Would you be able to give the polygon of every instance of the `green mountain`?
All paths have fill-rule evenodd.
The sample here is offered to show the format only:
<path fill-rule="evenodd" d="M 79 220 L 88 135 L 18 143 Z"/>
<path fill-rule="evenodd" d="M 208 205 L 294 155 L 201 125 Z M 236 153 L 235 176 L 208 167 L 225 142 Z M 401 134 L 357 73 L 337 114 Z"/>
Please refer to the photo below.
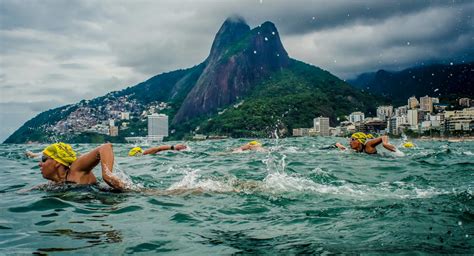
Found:
<path fill-rule="evenodd" d="M 278 136 L 290 136 L 292 128 L 311 127 L 313 118 L 320 116 L 329 116 L 332 123 L 353 111 L 363 111 L 369 114 L 375 112 L 375 106 L 384 100 L 354 88 L 330 73 L 321 69 L 290 58 L 281 43 L 277 29 L 273 23 L 266 22 L 252 29 L 240 18 L 234 17 L 226 20 L 217 33 L 209 55 L 202 63 L 191 68 L 160 74 L 134 86 L 90 100 L 84 100 L 78 103 L 46 111 L 27 122 L 10 136 L 4 143 L 22 143 L 30 141 L 47 142 L 61 140 L 71 142 L 123 142 L 126 136 L 146 136 L 146 114 L 153 111 L 168 114 L 170 121 L 170 139 L 180 139 L 194 133 L 226 135 L 235 137 L 248 136 L 273 136 L 278 129 Z M 104 135 L 110 119 L 115 120 L 115 125 L 121 126 L 118 137 Z M 130 112 L 131 120 L 120 120 L 120 112 Z"/>
<path fill-rule="evenodd" d="M 406 104 L 408 98 L 412 96 L 421 97 L 427 95 L 434 97 L 439 97 L 442 102 L 451 102 L 462 97 L 474 97 L 474 63 L 468 63 L 466 64 L 440 65 L 441 64 L 410 68 L 401 71 L 395 72 L 380 70 L 374 73 L 366 73 L 359 75 L 355 80 L 348 80 L 349 83 L 355 87 L 376 94 L 380 94 L 392 100 L 393 104 L 397 105 Z"/>

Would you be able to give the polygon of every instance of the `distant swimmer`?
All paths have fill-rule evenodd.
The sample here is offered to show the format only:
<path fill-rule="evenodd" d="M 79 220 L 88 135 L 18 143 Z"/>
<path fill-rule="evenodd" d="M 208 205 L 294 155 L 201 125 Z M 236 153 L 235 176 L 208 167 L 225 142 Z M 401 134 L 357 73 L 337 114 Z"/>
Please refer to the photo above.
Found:
<path fill-rule="evenodd" d="M 259 151 L 266 151 L 263 147 L 261 143 L 258 141 L 252 141 L 239 147 L 233 150 L 232 152 L 241 152 L 250 150 Z"/>
<path fill-rule="evenodd" d="M 412 148 L 416 146 L 410 141 L 405 141 L 407 142 L 404 142 L 402 146 L 405 148 Z"/>
<path fill-rule="evenodd" d="M 180 151 L 188 148 L 187 147 L 187 146 L 183 144 L 177 144 L 175 145 L 163 145 L 155 147 L 154 147 L 144 150 L 143 149 L 139 147 L 135 147 L 130 150 L 128 154 L 128 156 L 138 156 L 151 154 L 155 154 L 161 151 L 172 150 Z"/>
<path fill-rule="evenodd" d="M 388 136 L 382 136 L 375 139 L 371 134 L 367 134 L 359 132 L 352 134 L 349 142 L 351 148 L 357 152 L 364 152 L 368 154 L 377 154 L 376 146 L 382 143 L 383 147 L 392 152 L 397 152 L 396 147 L 390 144 L 389 145 Z M 336 143 L 335 146 L 342 150 L 346 150 L 346 147 L 339 143 Z"/>
<path fill-rule="evenodd" d="M 83 155 L 77 157 L 76 153 L 69 144 L 60 142 L 49 145 L 42 152 L 42 156 L 39 165 L 43 177 L 57 184 L 64 184 L 68 183 L 77 184 L 96 184 L 97 180 L 92 171 L 94 167 L 96 167 L 100 162 L 102 169 L 102 178 L 108 185 L 114 189 L 122 191 L 126 189 L 125 183 L 112 173 L 114 161 L 114 156 L 112 144 L 108 143 L 100 146 Z"/>

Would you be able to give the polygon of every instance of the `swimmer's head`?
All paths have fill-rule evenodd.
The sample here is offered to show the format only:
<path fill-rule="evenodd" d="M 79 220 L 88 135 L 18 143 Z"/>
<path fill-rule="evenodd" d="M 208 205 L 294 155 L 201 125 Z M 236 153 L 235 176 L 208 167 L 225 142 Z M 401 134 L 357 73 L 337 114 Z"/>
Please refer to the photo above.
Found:
<path fill-rule="evenodd" d="M 74 151 L 70 145 L 65 143 L 59 142 L 60 143 L 55 143 L 48 146 L 42 152 L 44 156 L 54 159 L 57 162 L 67 167 L 68 167 L 77 159 L 75 151 Z"/>
<path fill-rule="evenodd" d="M 256 141 L 252 141 L 247 144 L 250 146 L 261 146 L 262 144 L 260 142 Z"/>
<path fill-rule="evenodd" d="M 49 180 L 56 181 L 60 181 L 60 170 L 67 171 L 71 164 L 77 159 L 76 154 L 70 145 L 65 143 L 55 143 L 46 147 L 42 152 L 43 154 L 39 166 L 43 177 Z"/>
<path fill-rule="evenodd" d="M 142 154 L 143 152 L 143 150 L 139 147 L 135 147 L 133 148 L 129 151 L 128 156 L 138 156 Z"/>
<path fill-rule="evenodd" d="M 366 144 L 365 143 L 368 137 L 365 133 L 361 132 L 357 132 L 353 134 L 352 133 L 351 140 L 352 141 L 357 141 L 362 144 Z M 370 134 L 371 138 L 373 138 L 372 134 L 371 136 Z"/>

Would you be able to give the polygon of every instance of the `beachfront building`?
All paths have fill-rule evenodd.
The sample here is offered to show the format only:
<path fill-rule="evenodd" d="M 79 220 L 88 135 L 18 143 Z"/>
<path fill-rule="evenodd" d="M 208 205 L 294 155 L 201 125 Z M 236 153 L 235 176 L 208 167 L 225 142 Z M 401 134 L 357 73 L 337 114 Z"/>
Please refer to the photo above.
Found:
<path fill-rule="evenodd" d="M 403 116 L 394 116 L 390 118 L 389 125 L 389 131 L 391 134 L 398 135 L 402 133 L 407 124 L 407 116 L 405 115 L 401 115 Z"/>
<path fill-rule="evenodd" d="M 385 121 L 389 120 L 393 113 L 393 106 L 381 106 L 377 107 L 377 116 L 380 120 Z"/>
<path fill-rule="evenodd" d="M 445 131 L 450 133 L 454 132 L 473 135 L 474 131 L 474 107 L 466 108 L 460 111 L 445 111 L 445 120 L 444 124 Z"/>
<path fill-rule="evenodd" d="M 316 130 L 316 134 L 320 135 L 321 136 L 330 136 L 329 129 L 329 118 L 327 117 L 318 117 L 313 120 L 314 124 L 314 129 Z"/>
<path fill-rule="evenodd" d="M 431 113 L 433 112 L 433 103 L 432 98 L 426 95 L 425 97 L 421 97 L 420 100 L 420 110 Z"/>
<path fill-rule="evenodd" d="M 402 115 L 406 116 L 407 115 L 408 107 L 407 105 L 403 105 L 405 106 L 401 106 L 397 108 L 395 108 L 394 113 L 395 116 L 404 116 Z"/>
<path fill-rule="evenodd" d="M 407 123 L 413 128 L 417 128 L 418 126 L 418 110 L 416 109 L 409 109 L 407 112 Z"/>
<path fill-rule="evenodd" d="M 163 114 L 152 114 L 147 116 L 148 120 L 148 139 L 151 139 L 162 140 L 163 138 L 168 136 L 168 116 Z"/>
<path fill-rule="evenodd" d="M 413 96 L 409 98 L 408 101 L 408 109 L 416 109 L 419 105 L 419 103 L 415 96 Z"/>
<path fill-rule="evenodd" d="M 459 105 L 464 107 L 468 107 L 472 106 L 470 104 L 471 101 L 470 98 L 460 98 L 458 101 Z"/>
<path fill-rule="evenodd" d="M 119 130 L 117 126 L 110 126 L 109 129 L 109 136 L 116 137 L 114 136 L 118 136 L 118 134 Z"/>
<path fill-rule="evenodd" d="M 349 121 L 353 123 L 360 122 L 364 121 L 365 117 L 364 113 L 362 112 L 354 112 L 349 115 Z"/>
<path fill-rule="evenodd" d="M 120 114 L 120 118 L 123 120 L 129 120 L 130 118 L 130 112 L 121 112 Z"/>
<path fill-rule="evenodd" d="M 310 136 L 309 135 L 309 128 L 296 128 L 294 129 L 293 130 L 293 136 L 298 137 Z"/>
<path fill-rule="evenodd" d="M 447 109 L 448 105 L 449 104 L 445 104 L 437 103 L 435 104 L 433 104 L 433 110 L 436 112 L 443 112 Z"/>
<path fill-rule="evenodd" d="M 387 122 L 379 119 L 380 118 L 367 118 L 364 122 L 358 123 L 354 126 L 356 126 L 356 130 L 362 132 L 366 133 L 379 134 L 384 134 L 387 127 Z"/>

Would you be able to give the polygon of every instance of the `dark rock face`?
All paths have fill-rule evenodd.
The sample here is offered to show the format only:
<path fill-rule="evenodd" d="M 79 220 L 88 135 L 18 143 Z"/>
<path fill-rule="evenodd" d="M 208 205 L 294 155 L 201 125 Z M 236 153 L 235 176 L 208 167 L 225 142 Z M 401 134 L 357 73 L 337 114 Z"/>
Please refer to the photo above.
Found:
<path fill-rule="evenodd" d="M 272 72 L 288 66 L 290 59 L 280 40 L 278 32 L 274 24 L 268 21 L 251 30 L 247 24 L 240 18 L 229 18 L 223 24 L 216 36 L 209 56 L 206 60 L 206 66 L 194 87 L 187 96 L 173 120 L 173 125 L 199 116 L 213 113 L 218 109 L 233 103 L 251 90 L 256 81 L 267 76 Z"/>

